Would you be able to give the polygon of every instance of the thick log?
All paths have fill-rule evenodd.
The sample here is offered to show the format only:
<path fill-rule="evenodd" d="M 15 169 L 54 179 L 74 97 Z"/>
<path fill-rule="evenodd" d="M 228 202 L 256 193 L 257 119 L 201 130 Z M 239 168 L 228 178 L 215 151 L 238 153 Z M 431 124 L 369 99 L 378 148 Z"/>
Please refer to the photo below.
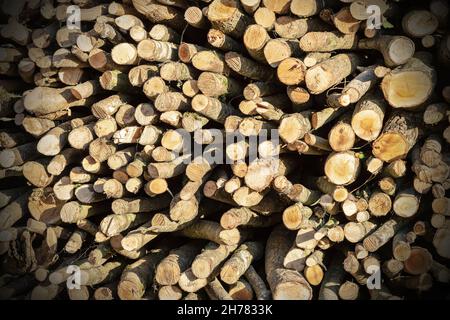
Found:
<path fill-rule="evenodd" d="M 415 121 L 414 116 L 403 112 L 397 112 L 392 114 L 386 123 L 380 136 L 376 139 L 372 145 L 372 153 L 378 158 L 384 161 L 389 162 L 404 158 L 415 143 L 419 135 L 419 130 Z"/>
<path fill-rule="evenodd" d="M 384 77 L 381 86 L 385 98 L 392 107 L 397 108 L 414 109 L 425 103 L 432 93 L 436 83 L 436 71 L 417 58 L 410 58 L 407 63 L 394 69 Z M 404 85 L 408 82 L 408 86 Z"/>

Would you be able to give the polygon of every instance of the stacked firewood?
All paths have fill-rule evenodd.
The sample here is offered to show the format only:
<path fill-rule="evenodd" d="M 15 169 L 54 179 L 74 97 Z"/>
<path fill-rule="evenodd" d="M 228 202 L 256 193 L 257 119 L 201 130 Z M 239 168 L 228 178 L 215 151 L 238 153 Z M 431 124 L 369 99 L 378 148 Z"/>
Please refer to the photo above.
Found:
<path fill-rule="evenodd" d="M 0 26 L 0 148 L 0 299 L 186 299 L 246 300 L 255 299 L 397 299 L 421 297 L 439 297 L 448 292 L 450 248 L 450 179 L 449 70 L 450 64 L 449 3 L 445 0 L 419 1 L 360 0 L 128 0 L 108 3 L 97 0 L 2 0 L 0 12 L 4 24 Z"/>

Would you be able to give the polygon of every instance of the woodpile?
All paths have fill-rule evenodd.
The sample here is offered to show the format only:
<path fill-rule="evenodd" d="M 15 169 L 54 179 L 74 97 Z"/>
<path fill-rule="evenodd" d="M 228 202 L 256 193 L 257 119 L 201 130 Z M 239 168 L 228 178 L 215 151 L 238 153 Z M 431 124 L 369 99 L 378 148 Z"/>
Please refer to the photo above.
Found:
<path fill-rule="evenodd" d="M 127 0 L 112 2 L 96 0 L 0 0 L 0 14 L 4 22 L 0 27 L 0 259 L 0 299 L 137 300 L 141 299 L 184 300 L 318 299 L 327 300 L 438 298 L 448 295 L 450 247 L 450 64 L 449 3 L 445 0 L 417 1 L 353 0 Z M 378 10 L 382 16 L 373 16 L 374 5 Z"/>

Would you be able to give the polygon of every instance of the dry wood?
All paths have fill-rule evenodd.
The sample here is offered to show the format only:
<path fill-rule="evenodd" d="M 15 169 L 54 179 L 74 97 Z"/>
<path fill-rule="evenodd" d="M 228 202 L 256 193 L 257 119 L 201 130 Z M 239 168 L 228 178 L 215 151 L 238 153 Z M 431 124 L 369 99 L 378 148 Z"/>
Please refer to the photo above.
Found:
<path fill-rule="evenodd" d="M 231 37 L 221 31 L 217 29 L 211 28 L 208 33 L 207 38 L 208 43 L 212 45 L 214 47 L 224 51 L 235 51 L 239 52 L 243 50 L 243 45 L 238 42 Z"/>
<path fill-rule="evenodd" d="M 277 72 L 278 79 L 283 83 L 287 85 L 296 85 L 304 82 L 305 76 L 306 67 L 300 59 L 294 58 L 287 58 L 278 65 Z"/>
<path fill-rule="evenodd" d="M 353 34 L 344 34 L 337 32 L 308 32 L 301 38 L 299 43 L 300 49 L 306 52 L 329 52 L 340 49 L 351 49 L 357 46 L 357 37 Z"/>
<path fill-rule="evenodd" d="M 350 7 L 343 7 L 343 8 L 333 15 L 332 19 L 335 26 L 339 31 L 345 34 L 354 34 L 359 30 L 361 22 L 360 20 L 354 18 L 351 13 Z"/>
<path fill-rule="evenodd" d="M 436 77 L 435 71 L 420 60 L 416 58 L 411 58 L 407 63 L 394 69 L 383 78 L 381 87 L 385 98 L 392 107 L 397 108 L 416 108 L 426 101 L 430 96 L 435 85 Z M 403 86 L 405 82 L 408 82 L 408 87 Z"/>
<path fill-rule="evenodd" d="M 234 71 L 242 76 L 247 77 L 251 79 L 256 80 L 266 81 L 272 79 L 274 75 L 272 70 L 266 66 L 253 61 L 235 52 L 230 52 L 225 53 L 225 60 L 228 66 Z"/>
<path fill-rule="evenodd" d="M 250 18 L 243 13 L 240 9 L 239 2 L 235 0 L 213 0 L 209 6 L 207 16 L 213 27 L 233 37 L 238 38 L 242 37 L 243 34 L 247 25 L 249 26 Z"/>
<path fill-rule="evenodd" d="M 84 29 L 72 28 L 68 0 L 18 1 L 0 8 L 5 21 L 0 34 L 9 43 L 0 47 L 0 115 L 5 122 L 0 133 L 0 178 L 5 185 L 0 192 L 0 253 L 4 258 L 0 297 L 10 299 L 200 299 L 313 299 L 312 286 L 319 286 L 318 299 L 401 299 L 387 289 L 409 299 L 415 292 L 429 290 L 433 298 L 450 279 L 445 261 L 449 256 L 449 162 L 448 89 L 441 78 L 449 64 L 448 5 L 442 0 L 409 9 L 402 3 L 388 3 L 384 0 L 342 1 L 302 0 L 204 0 L 194 4 L 184 0 L 128 0 L 120 2 L 73 0 L 80 10 Z M 79 289 L 65 288 L 70 264 L 81 267 L 82 283 Z M 363 290 L 375 268 L 383 272 L 382 288 Z M 382 30 L 370 12 L 374 5 L 380 10 Z M 259 262 L 265 250 L 265 264 Z"/>
<path fill-rule="evenodd" d="M 205 279 L 212 275 L 217 266 L 227 258 L 237 247 L 237 245 L 233 245 L 229 246 L 225 245 L 221 245 L 211 242 L 209 242 L 204 248 L 202 252 L 196 256 L 192 263 L 191 269 L 192 274 L 200 279 Z"/>
<path fill-rule="evenodd" d="M 354 152 L 350 151 L 343 152 L 333 153 L 327 158 L 325 165 L 325 173 L 329 180 L 333 183 L 337 185 L 346 185 L 352 183 L 357 177 L 359 173 L 360 167 L 360 160 Z"/>
<path fill-rule="evenodd" d="M 163 195 L 156 198 L 158 201 L 152 199 L 144 198 L 136 198 L 126 199 L 128 198 L 114 200 L 111 207 L 113 212 L 116 214 L 137 213 L 144 212 L 149 212 L 159 210 L 168 207 L 171 199 L 169 195 Z"/>
<path fill-rule="evenodd" d="M 173 60 L 177 57 L 177 53 L 178 47 L 177 45 L 170 42 L 163 42 L 155 40 L 145 39 L 138 43 L 137 49 L 137 53 L 139 57 L 145 60 L 150 61 L 164 62 L 165 61 Z"/>
<path fill-rule="evenodd" d="M 438 27 L 439 23 L 437 19 L 430 11 L 424 10 L 412 10 L 405 15 L 402 19 L 402 25 L 403 31 L 407 34 L 412 37 L 421 37 L 432 34 Z"/>
<path fill-rule="evenodd" d="M 384 245 L 395 235 L 396 231 L 402 227 L 402 221 L 398 221 L 394 219 L 390 219 L 383 224 L 370 235 L 364 239 L 363 244 L 366 249 L 370 252 L 375 252 L 379 248 Z"/>
<path fill-rule="evenodd" d="M 142 258 L 131 264 L 125 267 L 120 279 L 117 292 L 120 299 L 125 300 L 136 300 L 142 298 L 145 292 L 147 286 L 152 278 L 153 278 L 155 267 L 164 256 L 167 250 L 161 249 L 154 249 L 154 250 Z"/>
<path fill-rule="evenodd" d="M 412 115 L 402 112 L 396 112 L 398 113 L 393 113 L 384 126 L 382 133 L 375 141 L 372 146 L 372 151 L 375 156 L 380 159 L 387 162 L 391 162 L 395 160 L 404 158 L 415 143 L 419 134 L 418 129 L 415 123 Z"/>
<path fill-rule="evenodd" d="M 247 242 L 242 244 L 224 264 L 221 269 L 220 276 L 221 280 L 228 284 L 232 284 L 236 283 L 239 279 L 246 271 L 253 261 L 255 261 L 261 258 L 263 254 L 263 247 L 261 243 L 255 242 Z"/>
<path fill-rule="evenodd" d="M 359 62 L 359 56 L 352 54 L 339 54 L 318 64 L 307 70 L 305 77 L 305 82 L 307 87 L 312 94 L 319 94 L 337 84 L 354 71 Z"/>
<path fill-rule="evenodd" d="M 251 57 L 260 62 L 264 63 L 266 62 L 264 52 L 264 48 L 267 43 L 270 39 L 269 35 L 264 27 L 257 24 L 255 24 L 247 27 L 243 37 L 244 44 L 247 50 Z"/>
<path fill-rule="evenodd" d="M 401 65 L 407 62 L 414 54 L 415 48 L 413 41 L 407 37 L 401 36 L 382 36 L 371 39 L 363 39 L 358 42 L 358 47 L 361 49 L 373 49 L 378 50 L 382 53 L 385 62 L 387 66 L 391 67 Z"/>
<path fill-rule="evenodd" d="M 192 108 L 197 112 L 217 122 L 223 123 L 228 116 L 235 113 L 234 109 L 230 106 L 226 104 L 215 98 L 206 96 L 207 95 L 203 95 L 197 94 L 192 100 Z"/>
<path fill-rule="evenodd" d="M 285 269 L 283 266 L 283 260 L 285 255 L 289 249 L 290 237 L 281 227 L 276 227 L 269 237 L 266 246 L 265 259 L 267 279 L 273 295 L 273 299 L 278 300 L 291 299 L 306 300 L 311 299 L 312 290 L 308 283 L 299 272 L 293 270 Z"/>
<path fill-rule="evenodd" d="M 330 146 L 334 151 L 339 152 L 348 151 L 354 146 L 355 142 L 355 133 L 351 125 L 351 121 L 353 121 L 353 116 L 351 120 L 350 117 L 345 114 L 331 129 L 328 134 L 328 138 Z"/>
<path fill-rule="evenodd" d="M 192 7 L 187 8 L 184 14 L 184 18 L 187 23 L 192 26 L 196 28 L 203 29 L 207 29 L 208 27 L 208 21 L 204 16 L 201 9 L 200 8 L 195 6 L 190 6 Z"/>
<path fill-rule="evenodd" d="M 230 297 L 234 300 L 252 300 L 254 296 L 254 293 L 251 285 L 246 280 L 242 279 L 230 286 L 229 293 Z"/>

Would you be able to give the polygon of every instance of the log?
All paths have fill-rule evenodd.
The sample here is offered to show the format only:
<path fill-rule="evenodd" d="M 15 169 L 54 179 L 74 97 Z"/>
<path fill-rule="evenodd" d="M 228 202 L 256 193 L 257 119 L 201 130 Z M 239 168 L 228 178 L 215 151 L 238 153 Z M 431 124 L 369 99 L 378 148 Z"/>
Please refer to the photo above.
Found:
<path fill-rule="evenodd" d="M 253 261 L 257 261 L 262 257 L 263 253 L 263 247 L 261 243 L 255 242 L 247 242 L 242 244 L 225 263 L 221 268 L 220 277 L 222 281 L 228 284 L 233 284 L 237 283 L 239 279 L 246 271 Z"/>
<path fill-rule="evenodd" d="M 417 213 L 419 209 L 420 199 L 413 189 L 403 190 L 398 192 L 394 200 L 392 208 L 395 213 L 399 216 L 405 218 L 409 218 L 413 216 Z"/>
<path fill-rule="evenodd" d="M 405 223 L 402 221 L 398 221 L 394 219 L 390 219 L 377 229 L 370 235 L 364 239 L 363 244 L 366 249 L 370 252 L 374 252 L 387 243 L 395 234 L 402 226 Z"/>
<path fill-rule="evenodd" d="M 266 62 L 264 51 L 264 48 L 270 39 L 269 35 L 264 27 L 257 24 L 254 24 L 247 27 L 243 36 L 243 41 L 248 53 L 250 54 L 250 56 L 259 62 L 264 63 Z"/>
<path fill-rule="evenodd" d="M 207 20 L 203 15 L 202 10 L 198 7 L 194 6 L 190 6 L 192 7 L 187 8 L 184 14 L 184 18 L 187 23 L 192 26 L 199 29 L 208 29 L 208 24 Z"/>
<path fill-rule="evenodd" d="M 261 64 L 259 64 L 235 52 L 229 52 L 225 53 L 225 60 L 230 69 L 243 76 L 255 80 L 259 80 L 263 81 L 269 80 L 273 78 L 273 71 L 269 68 Z"/>
<path fill-rule="evenodd" d="M 331 52 L 335 50 L 344 49 L 351 49 L 357 47 L 357 37 L 353 34 L 343 34 L 339 32 L 316 32 L 312 31 L 314 32 L 309 32 L 302 36 L 299 43 L 300 49 L 306 52 Z"/>
<path fill-rule="evenodd" d="M 376 139 L 379 135 L 383 127 L 384 114 L 386 109 L 386 105 L 383 99 L 378 95 L 372 95 L 368 94 L 358 102 L 353 112 L 351 123 L 353 129 L 356 135 L 360 138 L 367 141 L 372 141 Z"/>
<path fill-rule="evenodd" d="M 415 47 L 414 42 L 407 37 L 401 36 L 384 36 L 377 37 L 370 39 L 363 39 L 358 42 L 358 48 L 363 49 L 371 49 L 380 51 L 383 56 L 386 66 L 393 67 L 404 64 L 414 55 Z"/>
<path fill-rule="evenodd" d="M 242 237 L 238 229 L 223 229 L 218 223 L 211 221 L 201 220 L 193 225 L 187 227 L 180 231 L 180 234 L 186 237 L 197 239 L 203 239 L 211 241 L 219 244 L 232 246 L 240 242 Z"/>
<path fill-rule="evenodd" d="M 324 1 L 316 0 L 294 0 L 290 2 L 290 11 L 294 14 L 300 17 L 309 17 L 313 16 L 317 14 L 325 7 L 325 3 Z"/>
<path fill-rule="evenodd" d="M 301 300 L 309 300 L 312 296 L 312 290 L 308 283 L 301 274 L 296 271 L 283 268 L 283 261 L 285 253 L 289 250 L 289 235 L 284 231 L 282 227 L 277 227 L 270 235 L 266 247 L 265 259 L 267 279 L 273 295 L 273 299 L 278 300 L 292 299 Z"/>
<path fill-rule="evenodd" d="M 155 201 L 154 199 L 142 198 L 136 198 L 126 199 L 128 198 L 114 200 L 111 206 L 111 208 L 114 213 L 119 215 L 128 213 L 132 213 L 149 212 L 159 210 L 168 207 L 171 199 L 169 195 L 165 194 L 155 198 L 159 201 Z"/>
<path fill-rule="evenodd" d="M 96 215 L 107 213 L 109 205 L 108 203 L 103 203 L 91 205 L 87 204 L 85 205 L 80 203 L 76 201 L 72 201 L 64 204 L 61 209 L 60 215 L 63 222 L 70 223 L 75 223 L 83 219 Z"/>
<path fill-rule="evenodd" d="M 284 84 L 289 85 L 297 85 L 303 83 L 305 79 L 306 72 L 306 68 L 304 64 L 300 59 L 294 58 L 287 58 L 281 62 L 277 68 L 277 76 L 280 81 Z"/>
<path fill-rule="evenodd" d="M 305 82 L 307 87 L 312 94 L 320 94 L 334 85 L 336 85 L 355 70 L 356 66 L 360 64 L 360 60 L 359 57 L 353 54 L 339 54 L 318 64 L 307 70 L 305 76 Z"/>
<path fill-rule="evenodd" d="M 4 168 L 9 168 L 22 165 L 26 162 L 38 158 L 37 147 L 37 142 L 31 142 L 9 149 L 5 149 L 0 152 L 0 165 Z"/>
<path fill-rule="evenodd" d="M 378 226 L 372 222 L 368 221 L 364 221 L 366 222 L 349 222 L 345 225 L 344 230 L 345 237 L 349 242 L 353 243 L 357 243 L 364 239 L 372 231 Z"/>
<path fill-rule="evenodd" d="M 438 28 L 439 22 L 437 18 L 428 10 L 412 10 L 402 17 L 402 27 L 404 32 L 408 35 L 412 37 L 421 37 L 432 34 Z"/>
<path fill-rule="evenodd" d="M 240 38 L 244 33 L 246 26 L 250 24 L 250 18 L 243 13 L 240 9 L 239 1 L 233 0 L 214 0 L 209 4 L 208 8 L 208 12 L 207 16 L 213 27 L 214 28 L 219 30 L 226 34 L 236 38 Z"/>
<path fill-rule="evenodd" d="M 319 294 L 319 300 L 339 300 L 339 291 L 340 287 L 343 282 L 345 274 L 341 266 L 342 262 L 340 257 L 335 257 L 332 262 L 328 269 L 322 282 Z"/>
<path fill-rule="evenodd" d="M 196 256 L 192 263 L 191 270 L 192 274 L 196 277 L 200 279 L 205 279 L 212 275 L 214 269 L 230 255 L 237 247 L 237 245 L 228 246 L 226 245 L 221 245 L 211 242 L 209 242 L 205 247 L 201 253 Z M 180 282 L 182 279 L 180 277 Z"/>
<path fill-rule="evenodd" d="M 376 192 L 372 193 L 372 194 L 369 200 L 369 210 L 372 216 L 383 216 L 387 215 L 390 211 L 392 207 L 392 202 L 389 196 L 385 193 L 376 191 Z"/>
<path fill-rule="evenodd" d="M 18 221 L 22 218 L 26 216 L 28 200 L 29 193 L 25 193 L 20 196 L 14 200 L 0 211 L 0 230 L 4 230 L 11 227 Z"/>
<path fill-rule="evenodd" d="M 238 81 L 236 81 L 219 74 L 210 72 L 202 72 L 199 77 L 197 83 L 199 90 L 205 95 L 211 97 L 217 97 L 225 95 L 234 96 L 241 92 L 242 89 Z"/>
<path fill-rule="evenodd" d="M 234 109 L 230 106 L 226 104 L 221 102 L 217 99 L 200 94 L 195 96 L 192 100 L 192 108 L 197 112 L 204 116 L 213 120 L 220 123 L 223 123 L 227 117 L 235 113 Z"/>
<path fill-rule="evenodd" d="M 360 163 L 359 159 L 354 152 L 350 151 L 342 152 L 333 153 L 328 157 L 326 161 L 324 170 L 327 177 L 329 181 L 337 185 L 346 185 L 352 183 L 357 177 L 359 173 L 360 167 Z"/>
<path fill-rule="evenodd" d="M 142 59 L 148 61 L 163 62 L 176 59 L 177 55 L 178 46 L 170 42 L 164 42 L 155 40 L 147 39 L 143 39 L 137 46 L 137 55 Z"/>
<path fill-rule="evenodd" d="M 257 10 L 253 13 L 253 17 L 256 23 L 257 24 L 263 27 L 267 30 L 271 30 L 273 29 L 276 17 L 275 13 L 271 10 L 265 7 L 260 7 L 256 9 Z M 241 3 L 242 5 L 242 0 Z M 245 5 L 244 8 L 245 10 Z"/>
<path fill-rule="evenodd" d="M 235 51 L 239 52 L 243 50 L 243 45 L 238 42 L 231 37 L 221 31 L 217 29 L 211 28 L 208 32 L 207 36 L 207 40 L 210 45 L 221 50 L 226 51 Z"/>
<path fill-rule="evenodd" d="M 280 122 L 279 128 L 278 128 L 280 136 L 286 143 L 291 143 L 299 139 L 303 138 L 306 133 L 311 130 L 311 124 L 308 117 L 308 113 L 296 113 L 285 116 Z"/>
<path fill-rule="evenodd" d="M 158 265 L 155 272 L 155 280 L 161 285 L 173 285 L 177 284 L 180 278 L 182 273 L 187 270 L 195 257 L 199 252 L 201 247 L 202 241 L 192 241 L 178 248 L 171 251 Z"/>
<path fill-rule="evenodd" d="M 387 120 L 380 136 L 372 143 L 372 153 L 378 158 L 386 162 L 391 162 L 396 160 L 405 158 L 407 154 L 418 138 L 419 130 L 414 121 L 414 117 L 409 114 L 402 112 L 394 112 Z"/>
<path fill-rule="evenodd" d="M 328 139 L 330 146 L 334 151 L 339 152 L 347 151 L 351 149 L 354 145 L 356 140 L 355 133 L 351 124 L 354 118 L 354 115 L 351 120 L 350 117 L 345 114 L 331 129 L 328 134 Z"/>
<path fill-rule="evenodd" d="M 147 0 L 132 0 L 132 3 L 135 9 L 153 23 L 157 23 L 166 24 L 173 28 L 180 31 L 183 27 L 183 16 L 177 9 L 170 6 L 167 6 Z"/>
<path fill-rule="evenodd" d="M 155 267 L 164 257 L 168 249 L 153 249 L 149 254 L 125 267 L 120 278 L 117 291 L 118 296 L 122 300 L 137 300 L 143 297 L 147 287 L 154 274 Z"/>
<path fill-rule="evenodd" d="M 447 258 L 450 256 L 448 249 L 448 246 L 445 244 L 449 237 L 450 232 L 449 234 L 448 228 L 442 227 L 444 228 L 439 228 L 436 232 L 433 239 L 433 244 L 436 249 L 437 253 L 441 256 Z"/>
<path fill-rule="evenodd" d="M 395 108 L 403 108 L 407 109 L 411 108 L 415 108 L 426 102 L 434 88 L 435 87 L 436 77 L 435 71 L 417 58 L 410 58 L 407 63 L 394 69 L 383 78 L 381 85 L 382 90 L 385 98 L 390 105 Z M 408 83 L 407 87 L 403 84 Z"/>

